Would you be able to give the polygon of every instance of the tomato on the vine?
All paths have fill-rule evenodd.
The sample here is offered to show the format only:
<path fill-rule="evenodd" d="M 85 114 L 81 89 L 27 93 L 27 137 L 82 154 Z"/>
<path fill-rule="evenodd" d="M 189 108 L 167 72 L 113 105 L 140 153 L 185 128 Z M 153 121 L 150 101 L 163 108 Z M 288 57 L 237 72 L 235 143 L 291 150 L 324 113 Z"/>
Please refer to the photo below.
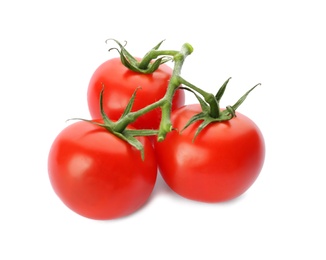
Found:
<path fill-rule="evenodd" d="M 159 100 L 165 95 L 172 73 L 172 69 L 165 64 L 161 64 L 157 70 L 149 74 L 144 74 L 130 70 L 122 64 L 120 58 L 113 58 L 102 63 L 94 72 L 89 83 L 87 96 L 88 100 L 88 105 L 90 113 L 93 119 L 101 118 L 99 103 L 100 93 L 104 85 L 105 89 L 103 100 L 104 111 L 111 120 L 118 120 L 122 114 L 135 90 L 139 88 L 134 102 L 132 111 L 138 110 Z M 161 110 L 158 108 L 145 114 L 137 119 L 132 125 L 139 129 L 157 129 L 160 123 L 161 115 Z M 178 89 L 175 94 L 172 101 L 172 110 L 184 105 L 185 97 L 183 89 Z"/>
<path fill-rule="evenodd" d="M 136 137 L 144 145 L 144 160 L 142 160 L 140 151 L 121 139 L 111 133 L 104 128 L 88 122 L 80 121 L 72 124 L 61 131 L 54 141 L 50 150 L 48 161 L 48 169 L 50 181 L 54 190 L 58 196 L 68 208 L 81 215 L 88 218 L 101 220 L 112 219 L 125 216 L 132 213 L 141 207 L 148 199 L 154 187 L 157 175 L 157 165 L 154 151 L 150 140 L 146 137 Z"/>
<path fill-rule="evenodd" d="M 164 180 L 173 191 L 186 198 L 204 202 L 220 202 L 230 200 L 239 196 L 245 192 L 254 183 L 262 168 L 264 160 L 265 152 L 264 139 L 257 125 L 250 119 L 237 111 L 235 117 L 228 121 L 210 123 L 193 139 L 196 131 L 201 122 L 197 121 L 181 132 L 180 132 L 192 116 L 201 112 L 201 108 L 199 104 L 193 105 L 187 105 L 176 110 L 172 114 L 171 119 L 174 127 L 180 131 L 174 131 L 169 133 L 164 141 L 155 143 L 155 148 L 160 172 Z"/>

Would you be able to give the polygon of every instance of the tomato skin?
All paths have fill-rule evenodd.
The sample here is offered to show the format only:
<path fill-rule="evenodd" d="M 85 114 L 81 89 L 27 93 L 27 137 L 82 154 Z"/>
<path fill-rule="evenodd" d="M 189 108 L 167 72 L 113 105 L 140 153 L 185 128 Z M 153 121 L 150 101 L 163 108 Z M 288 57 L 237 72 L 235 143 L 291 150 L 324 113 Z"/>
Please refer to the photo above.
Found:
<path fill-rule="evenodd" d="M 99 102 L 99 96 L 104 84 L 103 104 L 104 110 L 111 120 L 118 120 L 122 114 L 135 90 L 139 87 L 135 100 L 132 111 L 138 110 L 161 99 L 165 95 L 172 73 L 172 69 L 163 63 L 153 74 L 143 74 L 132 71 L 127 68 L 121 63 L 120 58 L 114 58 L 104 62 L 96 69 L 91 78 L 89 83 L 87 97 L 89 110 L 92 118 L 95 119 L 101 118 Z M 160 123 L 161 114 L 161 110 L 158 108 L 138 118 L 132 125 L 139 129 L 157 129 Z M 183 89 L 178 89 L 173 97 L 172 106 L 172 110 L 184 105 L 185 99 L 185 95 Z"/>
<path fill-rule="evenodd" d="M 201 122 L 197 122 L 190 126 L 181 133 L 174 131 L 168 134 L 165 140 L 161 142 L 154 142 L 160 172 L 163 178 L 170 188 L 178 194 L 186 198 L 198 201 L 207 202 L 220 202 L 233 199 L 241 195 L 254 183 L 262 168 L 265 155 L 265 148 L 263 136 L 254 122 L 247 117 L 236 111 L 237 116 L 228 121 L 212 123 L 202 130 L 193 142 L 194 135 L 198 127 Z M 201 111 L 201 107 L 197 104 L 185 106 L 176 110 L 172 114 L 171 119 L 174 127 L 178 129 L 182 129 L 191 117 Z"/>
<path fill-rule="evenodd" d="M 131 214 L 142 206 L 148 199 L 153 189 L 157 175 L 157 165 L 153 148 L 150 140 L 146 137 L 140 137 L 139 139 L 144 145 L 145 157 L 144 161 L 142 161 L 140 152 L 124 141 L 113 135 L 103 128 L 85 121 L 81 121 L 72 124 L 65 128 L 56 138 L 51 147 L 48 159 L 48 170 L 50 181 L 54 190 L 58 196 L 66 206 L 75 212 L 83 216 L 91 219 L 104 220 L 118 218 Z"/>

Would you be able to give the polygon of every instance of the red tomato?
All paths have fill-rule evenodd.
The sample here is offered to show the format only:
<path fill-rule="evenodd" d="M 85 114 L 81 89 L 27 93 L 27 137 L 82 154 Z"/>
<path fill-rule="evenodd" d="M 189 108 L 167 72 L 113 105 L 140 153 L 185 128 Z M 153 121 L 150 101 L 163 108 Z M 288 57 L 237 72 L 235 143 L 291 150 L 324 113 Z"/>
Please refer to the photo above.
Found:
<path fill-rule="evenodd" d="M 118 120 L 122 114 L 135 90 L 139 87 L 135 100 L 132 111 L 138 110 L 161 99 L 165 95 L 172 73 L 172 69 L 163 63 L 153 74 L 143 74 L 132 71 L 127 68 L 121 63 L 120 58 L 114 58 L 105 62 L 98 67 L 91 78 L 88 89 L 88 105 L 90 113 L 93 119 L 101 118 L 99 98 L 104 83 L 105 90 L 103 96 L 103 106 L 105 112 L 111 120 Z M 138 118 L 132 125 L 137 128 L 142 129 L 157 129 L 160 123 L 161 113 L 160 107 Z M 183 90 L 178 89 L 174 96 L 172 104 L 172 110 L 184 105 L 185 97 Z"/>
<path fill-rule="evenodd" d="M 170 132 L 164 141 L 155 143 L 155 148 L 160 172 L 163 178 L 170 188 L 180 195 L 189 199 L 205 202 L 220 202 L 229 200 L 237 197 L 244 193 L 254 182 L 258 176 L 262 168 L 264 160 L 265 150 L 263 137 L 260 131 L 253 121 L 236 111 L 236 117 L 228 121 L 212 123 L 202 130 L 193 142 L 193 138 L 196 131 L 201 122 L 197 122 L 191 125 L 180 133 L 176 131 Z M 192 116 L 199 113 L 201 110 L 199 104 L 185 106 L 174 111 L 171 118 L 174 128 L 181 130 Z"/>
<path fill-rule="evenodd" d="M 141 153 L 126 142 L 120 139 L 101 127 L 84 121 L 80 121 L 68 126 L 57 136 L 51 147 L 48 159 L 48 169 L 50 181 L 54 190 L 58 196 L 70 209 L 83 216 L 88 218 L 102 220 L 117 218 L 128 215 L 140 208 L 148 199 L 153 189 L 156 180 L 157 172 L 157 166 L 154 152 L 150 140 L 146 137 L 141 137 L 137 138 L 144 144 L 144 162 L 141 158 Z"/>

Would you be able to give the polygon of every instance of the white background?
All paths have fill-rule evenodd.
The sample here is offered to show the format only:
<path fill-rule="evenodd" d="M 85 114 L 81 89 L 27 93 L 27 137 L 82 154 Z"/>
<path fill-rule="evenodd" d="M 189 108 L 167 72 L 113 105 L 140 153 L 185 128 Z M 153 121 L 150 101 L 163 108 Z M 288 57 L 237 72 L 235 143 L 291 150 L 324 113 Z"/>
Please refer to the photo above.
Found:
<path fill-rule="evenodd" d="M 325 112 L 324 107 L 326 80 L 325 6 L 323 1 L 252 1 L 143 1 L 53 1 L 0 1 L 0 83 L 1 87 L 0 104 L 1 121 L 0 150 L 1 155 L 0 190 L 0 259 L 253 259 L 326 259 L 325 189 Z M 160 178 L 147 205 L 128 217 L 111 221 L 96 221 L 83 218 L 67 209 L 55 195 L 49 183 L 47 172 L 47 156 L 53 139 L 67 124 L 66 119 L 73 117 L 89 118 L 86 99 L 88 81 L 98 65 L 118 54 L 107 50 L 114 44 L 104 44 L 107 37 L 128 42 L 128 50 L 135 55 L 143 55 L 161 40 L 166 39 L 161 48 L 179 50 L 184 42 L 193 44 L 194 51 L 184 64 L 182 74 L 188 81 L 213 93 L 229 76 L 233 77 L 221 104 L 232 105 L 244 92 L 257 83 L 262 83 L 238 110 L 254 120 L 263 132 L 266 143 L 266 158 L 263 170 L 255 183 L 243 196 L 230 202 L 219 204 L 203 204 L 184 199 L 172 193 Z M 192 97 L 187 97 L 187 103 L 193 102 Z"/>

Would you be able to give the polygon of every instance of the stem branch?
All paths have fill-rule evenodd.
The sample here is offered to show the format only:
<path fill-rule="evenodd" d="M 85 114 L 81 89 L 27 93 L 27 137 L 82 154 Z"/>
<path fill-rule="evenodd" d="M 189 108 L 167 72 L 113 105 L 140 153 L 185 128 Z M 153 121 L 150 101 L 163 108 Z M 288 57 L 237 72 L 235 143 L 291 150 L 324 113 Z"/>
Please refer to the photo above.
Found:
<path fill-rule="evenodd" d="M 220 114 L 220 110 L 219 105 L 215 97 L 212 93 L 209 93 L 199 88 L 187 81 L 183 78 L 179 76 L 179 80 L 180 84 L 186 85 L 186 86 L 202 95 L 205 101 L 209 104 L 210 110 L 210 116 L 212 116 L 214 118 L 218 118 Z"/>
<path fill-rule="evenodd" d="M 148 67 L 148 66 L 152 60 L 158 58 L 156 57 L 164 55 L 167 56 L 175 56 L 178 52 L 179 51 L 167 50 L 155 50 L 153 49 L 145 55 L 141 61 L 140 60 L 139 67 L 141 69 L 147 69 Z"/>
<path fill-rule="evenodd" d="M 172 99 L 176 91 L 181 84 L 180 79 L 181 70 L 186 57 L 192 53 L 193 48 L 190 44 L 186 43 L 182 46 L 181 51 L 165 51 L 153 50 L 148 53 L 143 59 L 141 63 L 145 66 L 146 62 L 150 61 L 152 59 L 161 55 L 172 55 L 175 62 L 171 78 L 170 79 L 167 90 L 164 96 L 159 100 L 137 111 L 131 112 L 126 116 L 118 120 L 113 127 L 115 132 L 122 132 L 129 124 L 133 122 L 139 117 L 148 112 L 160 107 L 162 112 L 161 122 L 160 123 L 158 135 L 158 141 L 161 141 L 165 139 L 166 134 L 172 130 L 172 124 L 170 118 L 171 111 L 172 107 Z"/>

